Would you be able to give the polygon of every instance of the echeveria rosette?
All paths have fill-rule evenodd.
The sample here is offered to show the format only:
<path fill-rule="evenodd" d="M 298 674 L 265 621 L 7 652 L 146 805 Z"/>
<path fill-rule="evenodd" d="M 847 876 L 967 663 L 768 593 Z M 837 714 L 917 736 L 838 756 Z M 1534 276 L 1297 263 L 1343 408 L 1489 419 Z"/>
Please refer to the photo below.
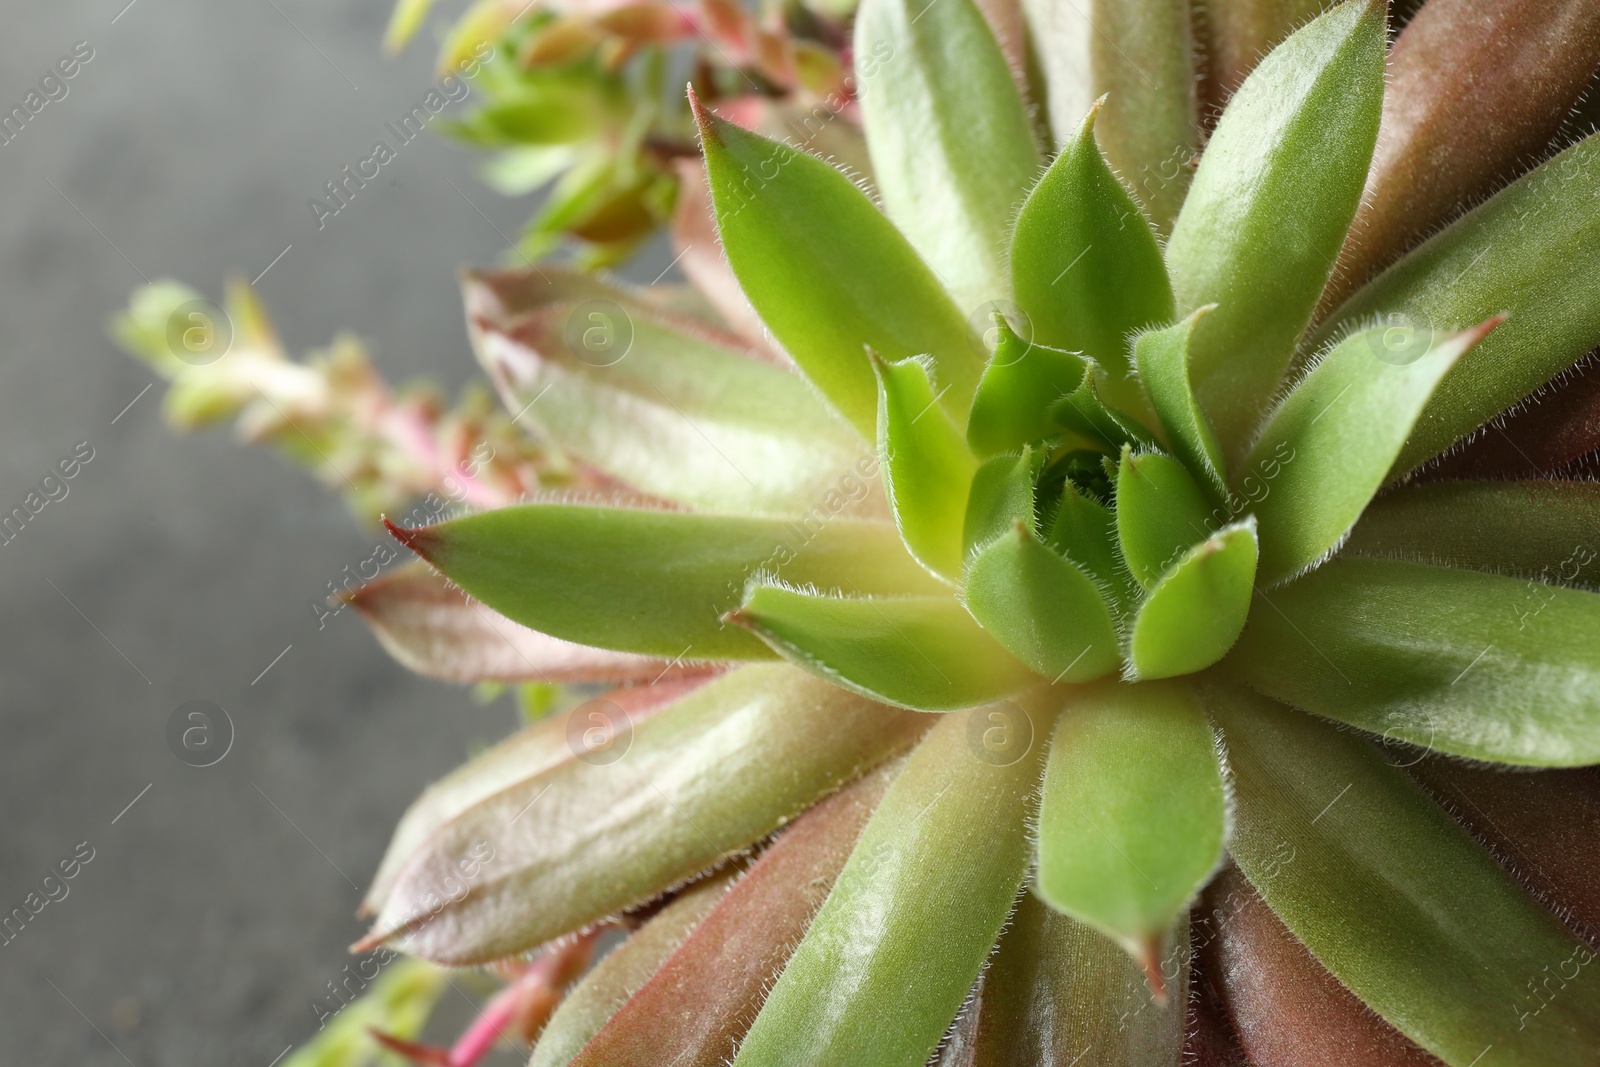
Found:
<path fill-rule="evenodd" d="M 794 822 L 734 889 L 698 888 L 705 918 L 672 934 L 679 950 L 612 966 L 617 1017 L 594 1016 L 592 995 L 550 1024 L 561 1048 L 684 1048 L 682 1062 L 872 1064 L 977 1063 L 1045 1063 L 1176 1064 L 1183 1056 L 1192 904 L 1226 861 L 1355 1006 L 1453 1067 L 1592 1065 L 1600 1042 L 1600 982 L 1590 948 L 1434 801 L 1439 786 L 1412 769 L 1428 752 L 1532 769 L 1600 763 L 1600 602 L 1582 545 L 1600 529 L 1600 499 L 1581 483 L 1406 485 L 1408 477 L 1600 343 L 1600 142 L 1580 141 L 1449 225 L 1319 320 L 1314 318 L 1366 188 L 1384 106 L 1385 5 L 1351 0 L 1304 24 L 1259 64 L 1223 110 L 1165 242 L 1099 151 L 1094 108 L 1047 163 L 1007 61 L 970 0 L 865 0 L 855 51 L 888 56 L 860 100 L 883 208 L 831 164 L 697 110 L 719 232 L 733 273 L 800 377 L 753 359 L 714 324 L 616 289 L 603 298 L 638 346 L 609 365 L 552 324 L 572 311 L 564 280 L 469 281 L 475 342 L 513 410 L 553 443 L 654 500 L 530 503 L 401 533 L 407 544 L 488 608 L 553 638 L 695 670 L 626 721 L 631 748 L 613 766 L 567 744 L 578 718 L 536 727 L 431 799 L 372 899 L 379 939 L 449 963 L 480 963 L 524 951 L 663 894 Z M 720 959 L 747 963 L 726 991 L 669 1020 L 673 975 Z M 487 875 L 457 901 L 437 889 L 482 840 L 498 843 Z M 782 892 L 772 858 L 829 887 L 814 913 Z M 1519 536 L 1525 523 L 1552 523 L 1579 540 Z"/>

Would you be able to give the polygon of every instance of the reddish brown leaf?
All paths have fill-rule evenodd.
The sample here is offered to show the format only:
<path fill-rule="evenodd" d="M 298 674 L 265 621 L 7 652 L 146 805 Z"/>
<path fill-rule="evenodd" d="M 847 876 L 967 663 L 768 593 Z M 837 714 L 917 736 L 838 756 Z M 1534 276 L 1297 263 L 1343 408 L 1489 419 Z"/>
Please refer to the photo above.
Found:
<path fill-rule="evenodd" d="M 592 648 L 545 635 L 514 622 L 479 603 L 424 565 L 410 565 L 340 597 L 361 614 L 385 649 L 399 662 L 418 673 L 452 682 L 603 682 L 619 684 L 704 672 L 703 666 L 673 663 L 653 657 Z"/>
<path fill-rule="evenodd" d="M 1262 58 L 1307 21 L 1336 4 L 1337 0 L 1214 0 L 1195 5 L 1197 38 L 1204 58 L 1203 101 L 1214 109 L 1220 108 Z"/>
<path fill-rule="evenodd" d="M 1212 889 L 1218 919 L 1215 960 L 1234 1026 L 1249 1061 L 1257 1067 L 1441 1067 L 1440 1062 L 1385 1023 L 1333 977 L 1273 914 L 1237 868 L 1229 867 L 1219 878 Z"/>
<path fill-rule="evenodd" d="M 1589 0 L 1429 0 L 1401 33 L 1392 49 L 1381 131 L 1365 196 L 1322 307 L 1330 308 L 1453 214 L 1537 162 L 1600 63 L 1600 6 Z"/>
<path fill-rule="evenodd" d="M 1578 935 L 1600 946 L 1600 777 L 1593 768 L 1512 773 L 1440 759 L 1426 759 L 1410 769 L 1436 799 L 1486 845 L 1502 864 L 1560 917 Z"/>
<path fill-rule="evenodd" d="M 772 978 L 779 973 L 829 891 L 868 818 L 899 767 L 898 760 L 812 808 L 779 837 L 664 964 L 573 1060 L 573 1067 L 612 1067 L 619 1064 L 651 1063 L 652 1067 L 720 1067 L 728 1061 L 759 1011 Z"/>
<path fill-rule="evenodd" d="M 1526 399 L 1501 426 L 1489 425 L 1465 447 L 1448 456 L 1426 472 L 1427 479 L 1522 479 L 1556 472 L 1600 447 L 1600 370 L 1590 365 L 1577 368 L 1536 396 Z"/>

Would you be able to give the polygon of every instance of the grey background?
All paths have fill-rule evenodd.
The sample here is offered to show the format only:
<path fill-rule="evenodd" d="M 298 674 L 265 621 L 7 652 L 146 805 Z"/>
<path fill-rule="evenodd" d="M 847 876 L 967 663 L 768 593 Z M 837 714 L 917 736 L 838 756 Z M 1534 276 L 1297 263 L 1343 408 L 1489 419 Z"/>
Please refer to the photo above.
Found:
<path fill-rule="evenodd" d="M 0 36 L 0 102 L 7 111 L 78 41 L 88 41 L 96 56 L 0 155 L 0 512 L 9 511 L 81 440 L 95 448 L 95 459 L 0 555 L 0 661 L 0 913 L 10 912 L 81 841 L 96 851 L 63 900 L 49 905 L 0 955 L 0 1064 L 266 1065 L 316 1031 L 312 1002 L 349 959 L 343 947 L 362 931 L 352 913 L 397 816 L 421 786 L 515 725 L 508 702 L 478 707 L 463 690 L 413 677 L 391 663 L 348 612 L 319 632 L 307 602 L 378 541 L 305 474 L 265 452 L 238 447 L 225 432 L 178 439 L 161 424 L 159 383 L 116 419 L 155 376 L 110 345 L 104 324 L 144 276 L 180 278 L 216 297 L 226 275 L 254 276 L 290 247 L 256 287 L 297 354 L 347 328 L 365 337 L 391 380 L 429 372 L 453 388 L 473 373 L 453 281 L 459 263 L 496 260 L 530 207 L 498 198 L 474 179 L 475 157 L 430 135 L 413 144 L 320 233 L 305 203 L 427 92 L 433 81 L 431 35 L 396 60 L 379 52 L 390 0 L 134 0 L 15 4 Z M 230 712 L 238 737 L 224 761 L 203 771 L 179 763 L 164 742 L 168 715 L 187 699 L 213 700 Z"/>

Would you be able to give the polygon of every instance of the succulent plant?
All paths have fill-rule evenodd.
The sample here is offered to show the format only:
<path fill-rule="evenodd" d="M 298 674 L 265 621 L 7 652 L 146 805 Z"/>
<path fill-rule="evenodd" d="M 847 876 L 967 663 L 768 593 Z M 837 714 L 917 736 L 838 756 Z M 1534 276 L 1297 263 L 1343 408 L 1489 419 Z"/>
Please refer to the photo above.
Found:
<path fill-rule="evenodd" d="M 1432 0 L 1392 14 L 1382 0 L 1038 3 L 864 0 L 854 22 L 853 104 L 817 121 L 862 122 L 871 181 L 730 120 L 689 92 L 709 184 L 681 194 L 709 211 L 721 249 L 689 270 L 704 295 L 642 291 L 558 267 L 468 274 L 463 286 L 474 349 L 508 406 L 583 487 L 422 526 L 389 525 L 423 559 L 347 596 L 409 665 L 447 678 L 575 684 L 582 702 L 513 735 L 426 791 L 402 820 L 363 907 L 375 920 L 365 941 L 451 966 L 523 964 L 503 1003 L 539 1003 L 532 1066 L 719 1065 L 1589 1065 L 1600 1059 L 1600 587 L 1600 487 L 1582 477 L 1600 452 L 1600 402 L 1585 364 L 1600 341 L 1600 138 L 1555 145 L 1600 61 L 1600 5 L 1588 0 Z M 609 923 L 632 931 L 553 1009 L 561 980 Z M 392 1041 L 426 1063 L 465 1060 Z"/>

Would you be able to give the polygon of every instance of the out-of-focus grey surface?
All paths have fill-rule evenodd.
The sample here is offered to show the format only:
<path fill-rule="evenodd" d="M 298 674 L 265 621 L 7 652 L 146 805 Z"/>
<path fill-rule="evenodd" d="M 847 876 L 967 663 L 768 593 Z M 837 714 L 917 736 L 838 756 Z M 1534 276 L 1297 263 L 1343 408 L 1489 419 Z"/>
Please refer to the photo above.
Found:
<path fill-rule="evenodd" d="M 95 458 L 0 554 L 4 683 L 0 707 L 0 915 L 20 907 L 50 871 L 85 841 L 95 857 L 0 953 L 0 1064 L 267 1065 L 316 1031 L 312 1003 L 349 960 L 343 949 L 361 930 L 352 913 L 400 811 L 421 786 L 514 725 L 506 703 L 478 708 L 462 690 L 412 677 L 391 663 L 348 612 L 320 631 L 307 602 L 376 543 L 329 494 L 272 454 L 237 447 L 225 433 L 177 439 L 160 422 L 161 384 L 106 341 L 104 322 L 144 278 L 179 277 L 216 296 L 226 275 L 263 276 L 256 287 L 297 353 L 347 327 L 369 339 L 388 377 L 433 373 L 453 388 L 473 372 L 453 282 L 458 264 L 498 258 L 529 206 L 500 200 L 474 179 L 474 157 L 431 136 L 417 140 L 320 233 L 305 203 L 431 88 L 432 41 L 390 60 L 378 48 L 390 0 L 79 0 L 11 7 L 0 37 L 0 112 L 15 106 L 80 41 L 94 57 L 0 154 L 0 513 L 11 510 L 81 441 Z M 205 770 L 180 764 L 164 740 L 169 714 L 191 698 L 220 703 L 237 728 L 232 752 Z"/>

